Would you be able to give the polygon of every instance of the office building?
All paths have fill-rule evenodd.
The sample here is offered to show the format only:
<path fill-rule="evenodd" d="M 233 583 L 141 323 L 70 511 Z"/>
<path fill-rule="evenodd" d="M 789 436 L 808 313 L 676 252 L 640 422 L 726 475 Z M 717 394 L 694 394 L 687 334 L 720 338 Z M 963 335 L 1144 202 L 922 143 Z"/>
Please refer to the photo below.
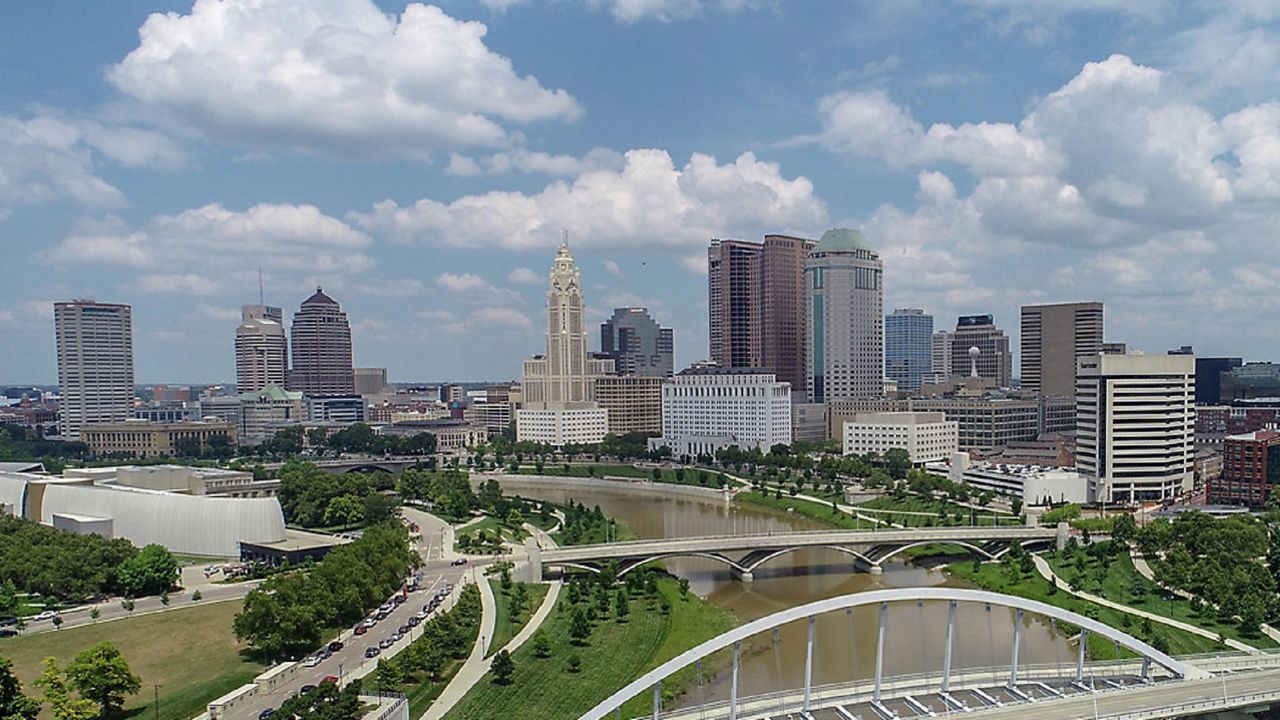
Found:
<path fill-rule="evenodd" d="M 1249 362 L 1219 374 L 1219 400 L 1223 403 L 1234 403 L 1238 401 L 1280 398 L 1280 365 L 1269 362 Z"/>
<path fill-rule="evenodd" d="M 484 444 L 488 439 L 489 433 L 486 427 L 478 423 L 452 418 L 432 419 L 403 421 L 381 427 L 378 432 L 382 435 L 394 437 L 410 437 L 423 433 L 428 433 L 435 437 L 437 451 L 461 450 Z"/>
<path fill-rule="evenodd" d="M 806 319 L 806 338 L 805 351 L 807 394 L 810 402 L 826 402 L 833 399 L 882 397 L 884 385 L 882 261 L 860 233 L 850 229 L 834 229 L 825 233 L 810 253 L 805 265 Z"/>
<path fill-rule="evenodd" d="M 597 443 L 608 432 L 608 412 L 595 402 L 596 379 L 613 371 L 613 359 L 592 358 L 587 351 L 581 274 L 566 243 L 559 247 L 551 270 L 547 295 L 546 354 L 532 357 L 524 362 L 522 385 L 523 407 L 516 412 L 517 440 L 555 445 Z"/>
<path fill-rule="evenodd" d="M 1223 466 L 1221 476 L 1207 482 L 1207 502 L 1217 504 L 1232 504 L 1259 507 L 1264 506 L 1269 495 L 1280 481 L 1280 432 L 1270 429 L 1229 436 L 1225 438 L 1222 453 Z"/>
<path fill-rule="evenodd" d="M 1021 388 L 1028 392 L 1058 396 L 1073 396 L 1075 391 L 1076 358 L 1094 356 L 1103 352 L 1104 308 L 1102 302 L 1081 302 L 1021 306 Z"/>
<path fill-rule="evenodd" d="M 301 304 L 300 310 L 293 316 L 291 331 L 292 366 L 288 376 L 288 390 L 311 396 L 336 395 L 350 395 L 354 393 L 354 375 L 350 326 L 347 317 L 337 302 L 325 294 L 318 286 L 316 292 Z"/>
<path fill-rule="evenodd" d="M 920 308 L 895 309 L 893 313 L 886 316 L 884 322 L 885 364 L 885 377 L 896 381 L 898 392 L 915 393 L 920 391 L 924 378 L 933 371 L 933 316 L 925 313 Z"/>
<path fill-rule="evenodd" d="M 1222 374 L 1231 372 L 1243 365 L 1242 359 L 1237 357 L 1196 357 L 1196 405 L 1219 405 L 1222 401 Z"/>
<path fill-rule="evenodd" d="M 615 371 L 618 375 L 634 375 L 663 378 L 674 373 L 673 334 L 671 328 L 661 328 L 645 308 L 619 308 L 614 310 L 612 317 L 601 325 L 601 353 L 613 358 Z"/>
<path fill-rule="evenodd" d="M 301 392 L 288 391 L 277 385 L 269 385 L 259 391 L 239 394 L 241 423 L 240 428 L 240 443 L 249 446 L 258 445 L 272 438 L 277 430 L 287 425 L 300 423 L 306 420 L 304 397 Z"/>
<path fill-rule="evenodd" d="M 872 452 L 881 455 L 891 449 L 905 449 L 912 463 L 916 465 L 948 459 L 958 451 L 959 434 L 958 423 L 947 419 L 943 412 L 881 412 L 857 414 L 852 421 L 844 423 L 842 445 L 844 455 L 865 455 Z"/>
<path fill-rule="evenodd" d="M 349 395 L 347 396 L 320 396 L 306 397 L 305 401 L 307 409 L 307 423 L 327 423 L 347 425 L 366 421 L 366 407 L 363 397 L 359 395 Z"/>
<path fill-rule="evenodd" d="M 135 394 L 131 315 L 131 306 L 79 300 L 54 303 L 54 315 L 60 401 L 60 436 L 69 439 L 80 439 L 81 430 L 86 424 L 120 422 L 131 417 Z"/>
<path fill-rule="evenodd" d="M 763 361 L 761 268 L 764 249 L 761 244 L 736 240 L 713 239 L 708 250 L 709 338 L 711 360 L 723 367 L 759 367 Z"/>
<path fill-rule="evenodd" d="M 713 455 L 722 448 L 758 449 L 766 453 L 774 446 L 792 444 L 790 384 L 777 381 L 774 374 L 764 369 L 707 367 L 689 367 L 663 383 L 662 391 L 662 437 L 649 440 L 649 448 L 669 447 L 674 458 L 695 458 L 700 455 Z"/>
<path fill-rule="evenodd" d="M 995 392 L 984 395 L 892 400 L 879 399 L 865 400 L 836 400 L 828 404 L 828 438 L 843 439 L 844 425 L 863 413 L 903 412 L 942 412 L 947 419 L 958 423 L 958 445 L 960 450 L 989 453 L 1019 441 L 1030 441 L 1045 433 L 1075 432 L 1075 404 L 1072 398 L 1014 397 Z"/>
<path fill-rule="evenodd" d="M 773 371 L 778 381 L 790 383 L 793 392 L 803 392 L 806 386 L 804 356 L 807 317 L 804 281 L 806 258 L 815 245 L 814 240 L 777 234 L 764 235 L 761 263 L 762 300 L 761 321 L 762 366 Z"/>
<path fill-rule="evenodd" d="M 1077 385 L 1077 469 L 1090 478 L 1092 491 L 1097 500 L 1111 502 L 1141 502 L 1169 498 L 1191 489 L 1193 481 L 1195 407 L 1194 402 L 1194 356 L 1101 355 L 1078 360 Z"/>
<path fill-rule="evenodd" d="M 1072 503 L 1083 504 L 1092 502 L 1088 478 L 1073 470 L 1032 464 L 992 463 L 972 460 L 968 453 L 956 453 L 947 461 L 927 464 L 926 469 L 931 473 L 947 477 L 953 482 L 966 484 L 978 492 L 988 491 L 997 495 L 1022 499 L 1026 506 Z"/>
<path fill-rule="evenodd" d="M 242 305 L 242 321 L 235 332 L 236 386 L 237 392 L 254 392 L 270 384 L 284 385 L 288 376 L 288 347 L 283 321 L 283 312 L 281 308 L 263 305 Z"/>
<path fill-rule="evenodd" d="M 618 436 L 632 432 L 658 434 L 662 432 L 662 390 L 663 378 L 639 375 L 631 376 L 602 376 L 596 380 L 596 400 L 600 407 L 608 411 L 608 432 Z"/>
<path fill-rule="evenodd" d="M 951 377 L 953 333 L 946 330 L 939 330 L 934 332 L 931 338 L 930 370 L 922 379 L 922 385 L 943 384 Z"/>
<path fill-rule="evenodd" d="M 385 368 L 354 368 L 354 391 L 356 395 L 364 396 L 379 395 L 394 393 L 394 389 L 389 384 L 387 380 L 387 372 Z"/>
<path fill-rule="evenodd" d="M 238 396 L 201 395 L 198 401 L 199 419 L 215 419 L 228 422 L 237 427 L 241 427 L 241 403 Z"/>
<path fill-rule="evenodd" d="M 140 459 L 158 457 L 196 457 L 206 450 L 223 451 L 229 455 L 237 447 L 238 431 L 234 425 L 218 420 L 189 422 L 155 423 L 145 420 L 132 419 L 119 422 L 89 424 L 82 427 L 80 436 L 92 455 L 100 457 L 110 456 Z"/>
<path fill-rule="evenodd" d="M 951 355 L 950 376 L 955 377 L 977 377 L 991 379 L 997 387 L 1006 388 L 1012 385 L 1012 358 L 1009 339 L 1001 328 L 995 327 L 992 315 L 970 315 L 959 317 L 956 328 L 951 339 Z"/>
<path fill-rule="evenodd" d="M 1101 351 L 1102 354 L 1117 355 L 1125 355 L 1128 351 L 1126 342 L 1104 342 Z"/>

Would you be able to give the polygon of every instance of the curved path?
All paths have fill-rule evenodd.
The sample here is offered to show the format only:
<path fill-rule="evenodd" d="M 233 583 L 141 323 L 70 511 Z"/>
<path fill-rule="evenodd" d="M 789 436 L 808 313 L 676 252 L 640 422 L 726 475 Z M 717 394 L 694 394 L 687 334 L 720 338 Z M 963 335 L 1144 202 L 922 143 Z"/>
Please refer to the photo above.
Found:
<path fill-rule="evenodd" d="M 422 716 L 422 720 L 439 720 L 479 681 L 486 675 L 489 669 L 489 662 L 486 658 L 486 653 L 489 643 L 492 639 L 496 621 L 497 609 L 491 586 L 485 577 L 481 577 L 475 582 L 481 592 L 482 614 L 480 631 L 471 653 L 449 683 Z"/>
<path fill-rule="evenodd" d="M 1047 561 L 1038 555 L 1033 555 L 1033 560 L 1037 569 L 1042 577 L 1057 584 L 1059 589 L 1081 599 L 1128 614 L 1156 622 L 1193 634 L 1213 640 L 1218 642 L 1218 634 L 1203 628 L 1109 600 L 1100 596 L 1078 590 L 1071 590 L 1069 584 L 1055 574 Z M 1262 650 L 1230 638 L 1224 638 L 1222 642 L 1233 649 L 1254 655 L 1262 655 Z"/>

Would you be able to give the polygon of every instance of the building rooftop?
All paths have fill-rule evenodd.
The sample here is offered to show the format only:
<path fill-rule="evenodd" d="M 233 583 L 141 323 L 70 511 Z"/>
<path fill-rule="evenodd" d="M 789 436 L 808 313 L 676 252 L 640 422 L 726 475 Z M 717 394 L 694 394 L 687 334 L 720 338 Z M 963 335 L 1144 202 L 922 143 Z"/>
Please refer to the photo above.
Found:
<path fill-rule="evenodd" d="M 315 293 L 307 299 L 303 301 L 302 305 L 308 305 L 319 304 L 336 306 L 340 305 L 335 301 L 324 293 L 321 286 L 317 286 Z"/>
<path fill-rule="evenodd" d="M 262 400 L 279 401 L 300 400 L 304 397 L 302 392 L 294 392 L 288 391 L 276 384 L 270 384 L 257 391 L 242 393 L 238 396 L 241 401 L 255 401 Z"/>
<path fill-rule="evenodd" d="M 816 253 L 833 252 L 853 252 L 857 250 L 874 251 L 859 231 L 845 228 L 835 228 L 824 233 L 812 252 Z"/>
<path fill-rule="evenodd" d="M 677 375 L 684 376 L 709 375 L 756 375 L 763 374 L 774 375 L 773 371 L 766 368 L 756 367 L 752 368 L 742 367 L 700 366 L 693 366 L 680 371 Z"/>

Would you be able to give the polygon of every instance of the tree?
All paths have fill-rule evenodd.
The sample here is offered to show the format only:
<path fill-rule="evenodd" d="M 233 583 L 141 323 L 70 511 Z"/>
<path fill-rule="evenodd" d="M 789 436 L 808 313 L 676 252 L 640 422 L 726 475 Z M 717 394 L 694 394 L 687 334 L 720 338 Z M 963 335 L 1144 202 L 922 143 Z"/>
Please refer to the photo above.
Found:
<path fill-rule="evenodd" d="M 134 556 L 121 563 L 117 572 L 117 581 L 124 594 L 135 596 L 149 595 L 165 591 L 174 585 L 179 573 L 178 562 L 164 546 L 157 544 L 149 544 Z"/>
<path fill-rule="evenodd" d="M 538 658 L 548 658 L 551 654 L 551 645 L 544 631 L 538 629 L 533 638 L 533 643 L 532 647 L 534 656 Z"/>
<path fill-rule="evenodd" d="M 567 668 L 569 672 L 574 673 L 580 672 L 582 664 L 582 661 L 579 655 L 575 653 L 570 656 L 567 663 Z"/>
<path fill-rule="evenodd" d="M 885 452 L 883 457 L 885 465 L 885 468 L 894 479 L 900 480 L 905 478 L 912 464 L 908 451 L 902 448 L 890 448 Z"/>
<path fill-rule="evenodd" d="M 615 613 L 618 623 L 626 622 L 629 614 L 629 603 L 625 590 L 618 590 L 615 596 Z"/>
<path fill-rule="evenodd" d="M 7 579 L 2 583 L 0 583 L 0 617 L 16 617 L 18 606 L 17 591 L 16 587 L 11 579 Z"/>
<path fill-rule="evenodd" d="M 40 704 L 36 701 L 25 696 L 22 692 L 21 684 L 12 670 L 12 663 L 7 659 L 0 656 L 0 720 L 36 720 L 40 710 Z"/>
<path fill-rule="evenodd" d="M 516 585 L 512 593 L 510 605 L 510 612 L 513 619 L 519 617 L 523 612 L 528 601 L 528 592 L 525 584 L 521 583 Z"/>
<path fill-rule="evenodd" d="M 686 578 L 679 578 L 679 591 L 682 599 L 687 599 L 688 591 L 689 593 L 690 581 Z"/>
<path fill-rule="evenodd" d="M 66 669 L 67 678 L 82 696 L 97 703 L 104 718 L 123 708 L 124 697 L 139 692 L 141 679 L 132 672 L 118 649 L 110 642 L 104 641 L 78 653 Z"/>
<path fill-rule="evenodd" d="M 364 518 L 364 506 L 360 499 L 354 495 L 347 494 L 334 497 L 329 501 L 324 513 L 324 523 L 331 525 L 341 524 L 345 530 L 351 525 L 361 522 Z"/>
<path fill-rule="evenodd" d="M 591 624 L 582 608 L 575 608 L 571 621 L 570 633 L 573 643 L 580 646 L 586 644 L 586 640 L 591 636 Z"/>
<path fill-rule="evenodd" d="M 1123 544 L 1126 544 L 1136 536 L 1138 528 L 1133 515 L 1127 513 L 1115 518 L 1111 532 L 1113 540 Z"/>
<path fill-rule="evenodd" d="M 90 610 L 89 614 L 91 618 L 95 623 L 100 618 L 101 614 L 99 608 L 95 606 Z"/>
<path fill-rule="evenodd" d="M 54 616 L 51 621 L 56 630 L 60 630 L 60 628 L 64 622 L 60 614 Z"/>
<path fill-rule="evenodd" d="M 493 683 L 501 685 L 506 685 L 510 684 L 515 670 L 515 664 L 507 650 L 503 649 L 498 652 L 491 663 L 490 670 L 493 676 Z"/>
<path fill-rule="evenodd" d="M 49 704 L 54 720 L 92 720 L 99 716 L 99 709 L 93 701 L 74 694 L 65 674 L 57 665 L 54 657 L 46 657 L 43 661 L 43 673 L 33 684 L 42 689 L 42 703 Z"/>
<path fill-rule="evenodd" d="M 121 607 L 127 612 L 132 613 L 135 607 L 135 601 L 131 598 L 126 598 L 120 601 Z"/>
<path fill-rule="evenodd" d="M 200 590 L 196 590 L 191 597 L 191 601 L 196 602 L 200 601 L 202 598 L 202 594 Z"/>

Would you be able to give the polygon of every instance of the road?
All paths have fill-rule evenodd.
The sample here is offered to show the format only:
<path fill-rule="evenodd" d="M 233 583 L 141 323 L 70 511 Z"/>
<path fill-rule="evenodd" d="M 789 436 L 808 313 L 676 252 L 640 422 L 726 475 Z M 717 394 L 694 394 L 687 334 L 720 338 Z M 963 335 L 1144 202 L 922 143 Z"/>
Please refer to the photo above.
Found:
<path fill-rule="evenodd" d="M 193 604 L 231 600 L 242 598 L 263 581 L 255 580 L 233 583 L 219 583 L 220 574 L 205 579 L 201 565 L 182 568 L 182 589 L 169 594 L 169 605 L 165 606 L 157 595 L 135 599 L 134 611 L 127 611 L 120 604 L 121 598 L 115 598 L 99 604 L 81 606 L 61 613 L 62 627 L 57 629 L 51 620 L 29 621 L 24 634 L 62 630 L 84 625 L 99 623 L 151 613 L 188 607 Z M 99 618 L 95 621 L 91 616 L 91 609 L 95 606 L 99 612 Z M 195 601 L 191 599 L 196 590 L 201 593 L 201 601 Z"/>
<path fill-rule="evenodd" d="M 447 544 L 442 558 L 441 536 L 446 523 L 426 513 L 406 508 L 403 515 L 419 525 L 422 532 L 415 548 L 426 559 L 421 570 L 420 590 L 409 594 L 407 601 L 392 610 L 388 617 L 360 636 L 355 636 L 349 627 L 337 638 L 345 646 L 326 660 L 311 668 L 298 666 L 296 674 L 269 693 L 256 696 L 228 715 L 234 720 L 255 720 L 263 710 L 277 708 L 305 685 L 317 685 L 327 676 L 339 677 L 341 682 L 352 682 L 373 671 L 379 658 L 366 660 L 364 656 L 366 649 L 389 637 L 413 615 L 420 611 L 438 589 L 447 584 L 454 585 L 454 590 L 436 612 L 450 608 L 460 594 L 464 582 L 485 581 L 480 568 L 470 564 L 463 566 L 452 566 L 451 537 L 446 536 Z M 421 624 L 403 639 L 377 657 L 393 654 L 409 645 L 421 635 Z"/>

